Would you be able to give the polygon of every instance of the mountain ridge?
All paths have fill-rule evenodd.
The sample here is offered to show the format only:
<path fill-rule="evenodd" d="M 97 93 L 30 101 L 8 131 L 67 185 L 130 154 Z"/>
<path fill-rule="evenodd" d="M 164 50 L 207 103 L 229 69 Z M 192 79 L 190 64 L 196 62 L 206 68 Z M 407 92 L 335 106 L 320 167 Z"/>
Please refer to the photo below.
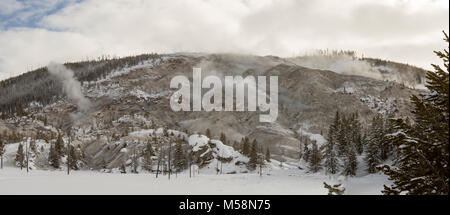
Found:
<path fill-rule="evenodd" d="M 231 146 L 245 137 L 256 140 L 264 148 L 269 148 L 276 160 L 293 160 L 298 159 L 299 132 L 305 134 L 312 140 L 321 142 L 337 110 L 347 115 L 357 111 L 364 128 L 376 113 L 406 118 L 410 117 L 409 96 L 421 92 L 401 84 L 386 80 L 378 80 L 353 74 L 341 74 L 327 70 L 313 69 L 298 65 L 282 58 L 241 55 L 219 54 L 202 55 L 176 54 L 162 55 L 150 54 L 113 63 L 106 60 L 84 64 L 66 64 L 67 68 L 74 69 L 75 77 L 80 80 L 83 94 L 93 103 L 93 107 L 85 113 L 80 113 L 75 103 L 67 98 L 60 89 L 60 83 L 52 77 L 47 77 L 42 80 L 35 74 L 24 75 L 25 80 L 38 80 L 23 94 L 15 97 L 10 95 L 3 97 L 5 94 L 18 91 L 24 81 L 17 78 L 2 83 L 3 92 L 0 106 L 3 111 L 0 123 L 0 132 L 10 133 L 15 132 L 27 136 L 36 136 L 38 132 L 44 132 L 49 136 L 56 137 L 56 132 L 41 125 L 44 119 L 55 128 L 79 132 L 78 141 L 83 145 L 101 146 L 115 138 L 124 141 L 128 138 L 129 129 L 138 131 L 150 126 L 154 128 L 164 128 L 187 132 L 191 134 L 204 133 L 206 129 L 210 129 L 213 136 L 217 137 L 223 132 L 227 138 L 225 144 Z M 258 119 L 259 112 L 174 112 L 170 110 L 169 99 L 174 90 L 169 88 L 170 79 L 176 75 L 185 75 L 192 79 L 192 67 L 202 67 L 202 77 L 211 74 L 222 76 L 227 75 L 279 75 L 279 113 L 277 121 L 273 123 L 260 123 Z M 45 102 L 33 102 L 28 105 L 19 105 L 21 100 L 28 101 L 38 97 L 25 93 L 36 92 L 36 87 L 51 86 L 53 91 L 47 90 L 51 98 L 42 97 Z M 25 118 L 5 112 L 15 112 L 17 107 L 28 113 Z M 100 158 L 92 158 L 89 168 L 98 168 L 101 162 Z M 40 122 L 36 124 L 26 122 L 31 117 Z M 120 121 L 119 119 L 129 116 L 133 121 Z M 117 168 L 120 163 L 112 162 L 112 166 Z M 36 72 L 45 75 L 45 69 Z M 89 137 L 84 137 L 83 133 L 89 133 Z M 121 153 L 115 152 L 114 158 Z M 55 141 L 50 138 L 49 142 Z"/>

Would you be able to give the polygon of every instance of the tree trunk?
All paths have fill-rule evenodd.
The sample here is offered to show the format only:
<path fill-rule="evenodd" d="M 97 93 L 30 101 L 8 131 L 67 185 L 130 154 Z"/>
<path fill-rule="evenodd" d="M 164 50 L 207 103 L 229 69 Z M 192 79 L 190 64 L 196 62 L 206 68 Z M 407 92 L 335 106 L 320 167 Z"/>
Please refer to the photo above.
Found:
<path fill-rule="evenodd" d="M 168 158 L 168 178 L 170 181 L 171 167 L 171 144 L 169 141 L 169 145 Z"/>
<path fill-rule="evenodd" d="M 67 173 L 69 176 L 70 172 L 70 137 L 69 135 L 69 140 L 67 148 Z"/>
<path fill-rule="evenodd" d="M 28 148 L 28 142 L 24 143 L 26 144 L 26 162 L 27 172 L 29 172 L 29 163 Z"/>
<path fill-rule="evenodd" d="M 159 156 L 157 167 L 156 174 L 156 178 L 158 178 L 158 177 L 160 166 L 162 154 L 162 148 L 160 143 Z"/>

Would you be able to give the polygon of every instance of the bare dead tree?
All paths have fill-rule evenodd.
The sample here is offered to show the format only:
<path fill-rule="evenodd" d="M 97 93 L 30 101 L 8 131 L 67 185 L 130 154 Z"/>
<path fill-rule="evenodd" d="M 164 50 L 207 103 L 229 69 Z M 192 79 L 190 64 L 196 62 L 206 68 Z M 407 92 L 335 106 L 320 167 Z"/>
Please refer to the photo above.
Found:
<path fill-rule="evenodd" d="M 159 156 L 157 166 L 156 174 L 156 178 L 158 178 L 158 176 L 160 169 L 160 165 L 162 157 L 162 147 L 160 142 L 159 144 Z"/>
<path fill-rule="evenodd" d="M 28 147 L 28 143 L 30 139 L 27 139 L 26 143 L 25 141 L 26 149 L 26 160 L 27 174 L 29 171 L 29 158 Z"/>

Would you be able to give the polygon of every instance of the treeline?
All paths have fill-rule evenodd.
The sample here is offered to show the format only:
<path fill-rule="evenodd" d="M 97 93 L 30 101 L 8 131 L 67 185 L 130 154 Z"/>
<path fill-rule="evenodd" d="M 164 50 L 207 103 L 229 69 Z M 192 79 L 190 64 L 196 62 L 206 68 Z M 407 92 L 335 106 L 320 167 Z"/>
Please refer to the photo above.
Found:
<path fill-rule="evenodd" d="M 355 59 L 357 58 L 356 54 L 357 55 L 356 51 L 350 50 L 335 50 L 321 49 L 317 49 L 311 54 L 305 54 L 302 56 L 296 56 L 300 58 L 317 57 L 329 57 L 331 58 L 336 57 L 340 57 L 345 56 L 350 57 Z"/>
<path fill-rule="evenodd" d="M 46 67 L 44 67 L 4 80 L 0 82 L 0 112 L 4 115 L 9 115 L 14 113 L 20 108 L 26 108 L 32 102 L 36 102 L 45 105 L 50 104 L 60 99 L 63 95 L 61 83 L 51 76 L 50 76 Z M 112 72 L 126 67 L 136 65 L 144 61 L 152 59 L 160 59 L 159 54 L 142 54 L 142 55 L 119 58 L 113 58 L 103 57 L 96 60 L 85 61 L 63 64 L 68 68 L 74 71 L 75 77 L 83 84 L 84 81 L 95 81 L 104 78 Z"/>
<path fill-rule="evenodd" d="M 347 176 L 355 176 L 358 169 L 358 156 L 362 157 L 366 163 L 368 168 L 364 170 L 371 174 L 377 172 L 376 167 L 391 158 L 396 157 L 396 151 L 390 141 L 388 135 L 392 132 L 393 126 L 389 119 L 380 114 L 375 114 L 369 127 L 365 128 L 361 125 L 358 114 L 356 113 L 345 115 L 339 112 L 336 112 L 333 122 L 329 127 L 326 137 L 326 143 L 319 147 L 316 141 L 310 141 L 308 137 L 299 137 L 302 146 L 300 148 L 301 151 L 300 156 L 308 165 L 309 172 L 316 172 L 323 170 L 328 174 L 339 174 Z"/>

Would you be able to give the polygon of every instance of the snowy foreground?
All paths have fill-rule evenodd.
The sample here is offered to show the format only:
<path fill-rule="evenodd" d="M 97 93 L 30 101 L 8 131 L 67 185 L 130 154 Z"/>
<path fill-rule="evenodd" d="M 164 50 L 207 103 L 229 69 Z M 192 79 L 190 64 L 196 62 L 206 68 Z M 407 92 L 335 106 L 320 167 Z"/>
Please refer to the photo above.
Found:
<path fill-rule="evenodd" d="M 75 171 L 68 175 L 63 171 L 51 171 L 35 170 L 28 173 L 17 168 L 6 168 L 0 171 L 0 194 L 78 194 L 169 194 L 189 195 L 204 194 L 236 194 L 240 195 L 247 194 L 273 194 L 278 195 L 291 194 L 295 195 L 302 194 L 327 194 L 327 190 L 323 186 L 324 181 L 334 184 L 341 180 L 346 189 L 345 194 L 381 194 L 380 191 L 388 181 L 385 175 L 374 174 L 361 177 L 336 179 L 320 174 L 305 174 L 297 170 L 275 170 L 261 177 L 257 174 L 226 174 L 222 175 L 208 174 L 197 175 L 193 178 L 189 178 L 189 172 L 176 175 L 173 175 L 169 181 L 167 175 L 156 178 L 154 174 L 133 174 L 105 173 L 90 171 Z"/>

